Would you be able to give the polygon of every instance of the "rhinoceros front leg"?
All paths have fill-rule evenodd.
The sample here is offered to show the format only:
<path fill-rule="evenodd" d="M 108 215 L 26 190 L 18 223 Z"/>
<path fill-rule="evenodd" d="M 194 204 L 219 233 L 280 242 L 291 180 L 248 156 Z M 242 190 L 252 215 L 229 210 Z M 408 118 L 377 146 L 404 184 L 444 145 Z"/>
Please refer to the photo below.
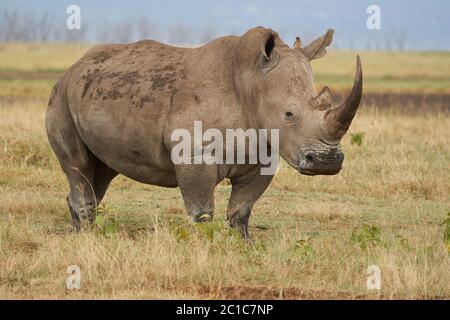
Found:
<path fill-rule="evenodd" d="M 191 219 L 196 222 L 204 222 L 213 220 L 214 206 L 214 191 L 215 187 L 218 182 L 218 167 L 215 165 L 198 165 L 191 164 L 187 165 L 176 165 L 176 171 L 177 181 L 182 194 L 186 210 Z"/>
<path fill-rule="evenodd" d="M 236 228 L 242 235 L 245 239 L 249 239 L 248 224 L 254 203 L 255 203 L 268 187 L 274 175 L 260 175 L 260 167 L 256 167 L 255 169 L 249 172 L 244 176 L 235 179 L 231 179 L 232 187 L 231 197 L 228 204 L 227 217 L 231 227 Z"/>

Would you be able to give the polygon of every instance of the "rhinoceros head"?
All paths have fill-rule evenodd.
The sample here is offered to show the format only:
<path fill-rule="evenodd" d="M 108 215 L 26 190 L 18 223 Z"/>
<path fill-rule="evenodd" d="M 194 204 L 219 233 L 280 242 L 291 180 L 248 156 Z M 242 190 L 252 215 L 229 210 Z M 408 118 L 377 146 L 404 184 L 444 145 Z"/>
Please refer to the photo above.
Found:
<path fill-rule="evenodd" d="M 309 175 L 322 174 L 337 174 L 341 169 L 344 156 L 340 148 L 340 140 L 349 127 L 360 103 L 362 92 L 362 70 L 359 55 L 356 62 L 356 74 L 353 87 L 347 99 L 339 106 L 333 105 L 328 87 L 324 87 L 318 94 L 315 88 L 310 61 L 325 55 L 325 48 L 331 44 L 334 31 L 330 30 L 324 35 L 303 48 L 293 50 L 283 43 L 276 32 L 260 27 L 250 30 L 240 38 L 240 44 L 235 62 L 234 75 L 235 90 L 247 112 L 259 128 L 279 129 L 279 150 L 281 156 L 301 173 Z"/>

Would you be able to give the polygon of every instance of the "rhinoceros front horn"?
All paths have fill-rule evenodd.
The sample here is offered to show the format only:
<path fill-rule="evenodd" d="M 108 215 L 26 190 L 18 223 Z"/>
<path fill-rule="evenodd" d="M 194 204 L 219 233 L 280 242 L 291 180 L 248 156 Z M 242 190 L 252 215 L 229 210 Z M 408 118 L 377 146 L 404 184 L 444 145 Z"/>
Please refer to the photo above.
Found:
<path fill-rule="evenodd" d="M 331 136 L 335 137 L 339 139 L 345 134 L 349 127 L 353 119 L 361 101 L 363 84 L 361 63 L 359 55 L 357 55 L 357 64 L 355 78 L 353 87 L 349 95 L 343 104 L 337 108 L 331 109 L 327 112 L 324 119 L 325 121 L 325 127 Z"/>

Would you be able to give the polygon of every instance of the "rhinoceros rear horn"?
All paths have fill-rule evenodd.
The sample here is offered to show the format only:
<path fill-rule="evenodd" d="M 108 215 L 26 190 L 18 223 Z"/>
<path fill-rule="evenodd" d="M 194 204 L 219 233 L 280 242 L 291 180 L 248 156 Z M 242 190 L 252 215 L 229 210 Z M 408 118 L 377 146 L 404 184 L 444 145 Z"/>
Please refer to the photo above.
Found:
<path fill-rule="evenodd" d="M 327 47 L 331 44 L 333 39 L 334 31 L 333 29 L 328 29 L 325 35 L 322 36 L 316 39 L 309 44 L 304 47 L 299 49 L 310 61 L 314 59 L 317 59 L 323 57 L 326 53 L 326 47 Z"/>
<path fill-rule="evenodd" d="M 361 63 L 359 55 L 357 55 L 356 72 L 353 87 L 349 95 L 342 105 L 336 108 L 328 110 L 324 117 L 325 123 L 325 127 L 331 136 L 339 139 L 345 134 L 349 127 L 353 119 L 361 101 L 363 84 Z"/>

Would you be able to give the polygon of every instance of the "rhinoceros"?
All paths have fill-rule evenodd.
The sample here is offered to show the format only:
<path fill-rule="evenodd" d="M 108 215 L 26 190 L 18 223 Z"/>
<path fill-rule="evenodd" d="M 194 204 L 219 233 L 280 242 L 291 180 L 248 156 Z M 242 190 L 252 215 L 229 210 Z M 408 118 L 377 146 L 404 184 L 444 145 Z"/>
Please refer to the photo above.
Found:
<path fill-rule="evenodd" d="M 143 183 L 172 188 L 179 187 L 188 216 L 195 222 L 212 220 L 214 208 L 214 189 L 219 182 L 228 178 L 232 186 L 227 212 L 228 223 L 248 239 L 248 222 L 254 204 L 270 184 L 274 174 L 261 174 L 262 163 L 244 164 L 175 164 L 170 154 L 176 143 L 170 138 L 173 131 L 182 127 L 191 133 L 194 121 L 201 121 L 204 129 L 215 128 L 224 132 L 230 128 L 276 129 L 279 133 L 279 155 L 291 166 L 303 175 L 336 174 L 341 170 L 344 156 L 340 148 L 340 140 L 348 129 L 360 103 L 362 92 L 362 70 L 359 56 L 356 57 L 356 74 L 351 92 L 341 105 L 333 105 L 328 87 L 316 93 L 310 61 L 325 55 L 335 33 L 331 29 L 308 45 L 293 49 L 286 45 L 274 30 L 256 26 L 241 36 L 220 37 L 202 46 L 194 48 L 175 47 L 150 40 L 144 40 L 129 44 L 108 44 L 95 46 L 67 70 L 57 82 L 52 90 L 45 121 L 49 142 L 69 183 L 68 206 L 76 229 L 93 222 L 97 206 L 102 200 L 111 181 L 119 174 Z"/>

